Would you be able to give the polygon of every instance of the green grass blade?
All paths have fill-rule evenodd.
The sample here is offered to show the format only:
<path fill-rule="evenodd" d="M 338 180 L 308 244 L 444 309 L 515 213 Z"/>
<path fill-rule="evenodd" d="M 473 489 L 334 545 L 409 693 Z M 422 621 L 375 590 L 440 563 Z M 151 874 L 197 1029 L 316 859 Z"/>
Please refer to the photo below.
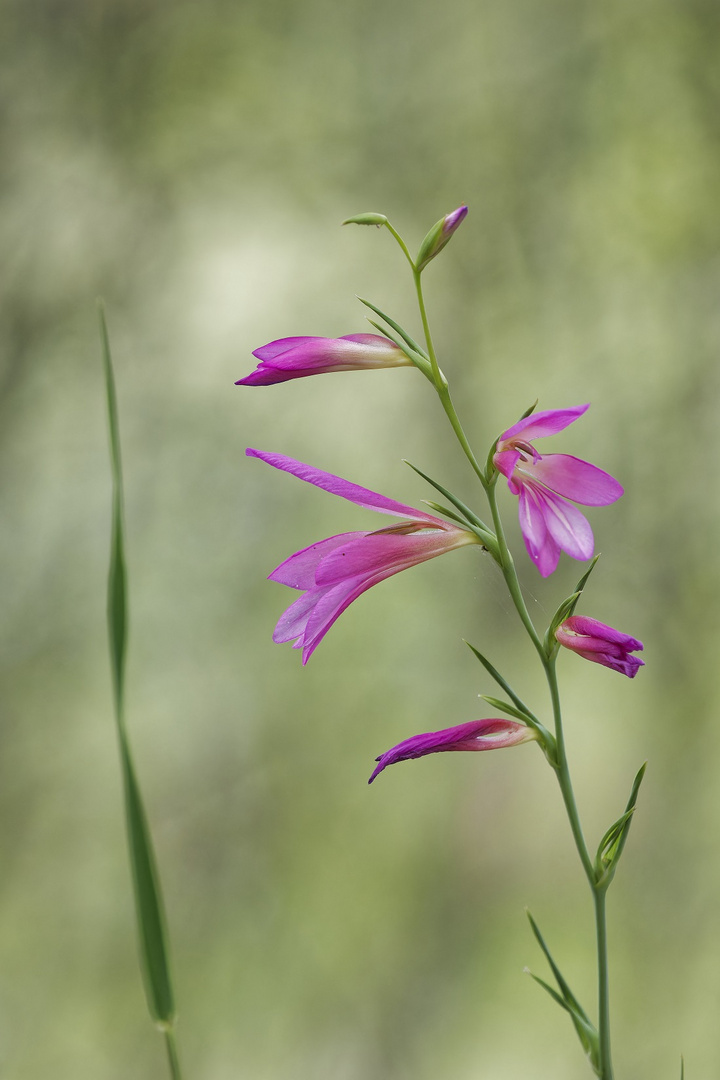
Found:
<path fill-rule="evenodd" d="M 124 722 L 124 684 L 128 629 L 127 598 L 127 578 L 124 538 L 123 487 L 117 403 L 110 347 L 104 310 L 100 304 L 99 313 L 108 413 L 113 494 L 112 499 L 112 526 L 108 592 L 108 626 L 115 712 L 122 770 L 128 845 L 137 919 L 141 966 L 149 1010 L 154 1020 L 163 1027 L 171 1025 L 175 1016 L 174 998 L 169 965 L 165 915 L 151 837 L 136 775 Z M 178 1069 L 173 1071 L 173 1076 L 180 1077 Z"/>

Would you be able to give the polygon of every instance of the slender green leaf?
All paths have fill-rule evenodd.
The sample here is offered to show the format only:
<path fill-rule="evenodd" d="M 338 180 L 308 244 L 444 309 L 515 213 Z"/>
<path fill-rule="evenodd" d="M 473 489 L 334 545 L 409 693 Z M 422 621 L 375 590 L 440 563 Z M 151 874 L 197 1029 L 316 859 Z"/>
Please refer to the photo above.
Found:
<path fill-rule="evenodd" d="M 528 910 L 526 913 L 535 937 L 549 964 L 565 1001 L 588 1024 L 592 1026 L 586 1013 L 572 992 L 554 960 L 534 919 Z"/>
<path fill-rule="evenodd" d="M 418 354 L 413 351 L 400 337 L 390 330 L 371 319 L 367 318 L 368 322 L 383 335 L 391 340 L 426 377 L 430 378 L 430 366 L 428 361 Z"/>
<path fill-rule="evenodd" d="M 429 360 L 426 350 L 409 335 L 397 322 L 376 306 L 369 301 L 359 296 L 358 298 L 360 302 L 374 312 L 390 326 L 396 333 L 400 335 L 409 347 L 415 352 L 427 360 Z"/>
<path fill-rule="evenodd" d="M 574 591 L 578 598 L 583 591 L 592 573 L 600 558 L 600 553 L 592 559 L 588 568 L 582 575 L 577 584 Z"/>
<path fill-rule="evenodd" d="M 538 403 L 538 399 L 536 399 L 532 405 L 524 412 L 520 418 L 522 420 L 530 416 L 534 412 L 537 407 Z"/>
<path fill-rule="evenodd" d="M 524 723 L 528 723 L 534 728 L 536 721 L 526 713 L 508 703 L 489 695 L 484 694 L 479 696 L 492 707 L 509 715 L 514 717 Z"/>
<path fill-rule="evenodd" d="M 112 527 L 108 593 L 108 624 L 115 713 L 122 769 L 127 835 L 138 928 L 140 959 L 149 1010 L 154 1020 L 163 1025 L 171 1024 L 175 1014 L 174 1000 L 168 960 L 167 936 L 161 892 L 151 838 L 133 763 L 124 720 L 124 684 L 128 629 L 127 602 L 127 578 L 124 543 L 123 487 L 117 403 L 110 347 L 104 310 L 100 304 L 99 315 L 107 400 L 113 492 L 112 499 Z"/>
<path fill-rule="evenodd" d="M 573 615 L 586 584 L 600 557 L 598 554 L 592 560 L 588 568 L 581 577 L 576 586 L 574 592 L 561 603 L 552 617 L 544 638 L 544 647 L 547 654 L 550 659 L 558 651 L 559 645 L 555 636 L 557 630 L 566 619 Z"/>
<path fill-rule="evenodd" d="M 599 1049 L 599 1042 L 597 1030 L 572 992 L 554 960 L 531 914 L 527 912 L 528 917 L 534 934 L 551 968 L 560 990 L 558 995 L 547 983 L 533 975 L 532 977 L 569 1013 L 579 1039 L 588 1058 L 596 1074 L 600 1076 Z"/>
<path fill-rule="evenodd" d="M 680 1080 L 684 1080 L 684 1058 L 685 1057 L 681 1056 L 681 1069 Z"/>
<path fill-rule="evenodd" d="M 469 522 L 460 515 L 436 502 L 429 500 L 422 500 L 424 504 L 428 506 L 432 510 L 445 516 L 466 528 L 468 527 Z"/>
<path fill-rule="evenodd" d="M 630 795 L 624 813 L 607 831 L 600 842 L 596 857 L 596 869 L 598 876 L 598 884 L 609 885 L 613 878 L 627 839 L 634 814 L 641 784 L 645 774 L 647 761 L 640 768 L 635 776 Z"/>
<path fill-rule="evenodd" d="M 531 718 L 537 725 L 539 722 L 537 718 L 510 686 L 488 659 L 477 649 L 470 642 L 464 641 L 468 646 L 476 657 L 481 663 L 492 677 L 510 698 L 517 708 L 525 716 Z"/>
<path fill-rule="evenodd" d="M 467 522 L 475 526 L 479 531 L 478 533 L 493 554 L 498 551 L 496 534 L 458 498 L 438 482 L 434 480 L 418 467 L 405 459 L 406 464 L 451 502 L 453 506 L 457 509 Z"/>

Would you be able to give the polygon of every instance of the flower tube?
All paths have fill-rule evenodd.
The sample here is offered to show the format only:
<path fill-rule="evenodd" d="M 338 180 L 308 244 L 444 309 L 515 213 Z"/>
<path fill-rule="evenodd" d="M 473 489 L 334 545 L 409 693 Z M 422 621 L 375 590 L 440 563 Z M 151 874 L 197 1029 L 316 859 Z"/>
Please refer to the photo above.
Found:
<path fill-rule="evenodd" d="M 601 664 L 633 679 L 645 661 L 630 654 L 643 650 L 642 642 L 594 619 L 582 616 L 571 616 L 562 623 L 555 632 L 556 639 L 564 647 L 577 653 L 589 661 Z"/>
<path fill-rule="evenodd" d="M 253 373 L 237 381 L 235 385 L 264 386 L 323 373 L 405 366 L 412 366 L 412 362 L 399 347 L 387 338 L 372 334 L 345 335 L 337 339 L 320 337 L 292 337 L 275 340 L 255 350 L 253 354 L 260 362 Z"/>
<path fill-rule="evenodd" d="M 541 411 L 526 417 L 503 433 L 498 440 L 493 459 L 495 467 L 507 478 L 510 491 L 519 497 L 519 521 L 527 551 L 543 577 L 549 576 L 557 567 L 561 550 L 578 560 L 587 560 L 593 556 L 594 540 L 590 525 L 584 516 L 572 503 L 595 506 L 612 504 L 623 494 L 623 487 L 606 472 L 583 460 L 564 454 L 540 454 L 532 444 L 535 439 L 552 435 L 563 430 L 586 412 L 589 404 L 569 409 Z"/>
<path fill-rule="evenodd" d="M 537 733 L 522 723 L 505 719 L 491 718 L 466 723 L 436 732 L 420 734 L 403 741 L 377 758 L 378 764 L 368 781 L 369 785 L 388 766 L 401 761 L 413 759 L 435 753 L 453 751 L 483 751 L 512 746 L 538 738 Z"/>
<path fill-rule="evenodd" d="M 302 650 L 303 666 L 341 613 L 365 591 L 389 576 L 462 546 L 482 543 L 475 533 L 400 503 L 328 473 L 279 454 L 265 453 L 248 447 L 246 455 L 261 459 L 270 465 L 365 508 L 400 517 L 400 523 L 371 532 L 351 532 L 330 537 L 292 555 L 269 575 L 269 579 L 282 583 L 303 593 L 282 615 L 273 635 L 276 644 L 294 640 L 294 647 Z"/>

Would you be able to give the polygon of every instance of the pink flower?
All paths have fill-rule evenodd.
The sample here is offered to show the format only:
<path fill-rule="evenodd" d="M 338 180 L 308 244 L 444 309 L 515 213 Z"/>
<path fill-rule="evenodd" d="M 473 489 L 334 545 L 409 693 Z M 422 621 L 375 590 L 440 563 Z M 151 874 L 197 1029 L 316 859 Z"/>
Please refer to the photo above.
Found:
<path fill-rule="evenodd" d="M 355 334 L 336 339 L 319 337 L 293 337 L 275 340 L 255 350 L 253 354 L 260 362 L 254 372 L 239 381 L 235 385 L 268 385 L 322 373 L 413 365 L 400 348 L 387 338 L 372 334 Z"/>
<path fill-rule="evenodd" d="M 305 664 L 328 630 L 347 607 L 365 591 L 391 575 L 464 545 L 481 542 L 474 533 L 356 485 L 338 477 L 281 455 L 262 452 L 248 448 L 246 453 L 314 485 L 368 509 L 401 517 L 400 523 L 372 532 L 351 532 L 330 537 L 292 555 L 269 575 L 270 579 L 301 591 L 303 595 L 288 608 L 278 622 L 272 638 L 277 644 L 295 639 L 294 647 L 303 649 L 302 659 Z"/>
<path fill-rule="evenodd" d="M 580 616 L 571 616 L 562 623 L 555 633 L 556 638 L 561 645 L 577 653 L 590 661 L 604 665 L 633 679 L 645 661 L 629 654 L 635 651 L 643 651 L 643 645 L 640 641 L 591 618 Z"/>
<path fill-rule="evenodd" d="M 518 722 L 505 719 L 482 719 L 435 732 L 416 735 L 400 743 L 377 758 L 378 764 L 367 783 L 372 783 L 379 773 L 388 766 L 397 762 L 421 757 L 433 753 L 453 751 L 481 751 L 513 746 L 539 737 L 532 729 Z"/>
<path fill-rule="evenodd" d="M 567 500 L 590 506 L 608 505 L 624 494 L 621 485 L 606 472 L 580 459 L 564 454 L 541 455 L 531 444 L 533 440 L 555 434 L 568 426 L 585 413 L 589 405 L 569 409 L 540 411 L 524 418 L 501 435 L 493 459 L 496 469 L 507 477 L 511 492 L 519 496 L 519 514 L 520 526 L 528 553 L 544 578 L 556 569 L 561 549 L 577 560 L 591 559 L 594 548 L 594 539 L 589 523 L 581 512 Z"/>

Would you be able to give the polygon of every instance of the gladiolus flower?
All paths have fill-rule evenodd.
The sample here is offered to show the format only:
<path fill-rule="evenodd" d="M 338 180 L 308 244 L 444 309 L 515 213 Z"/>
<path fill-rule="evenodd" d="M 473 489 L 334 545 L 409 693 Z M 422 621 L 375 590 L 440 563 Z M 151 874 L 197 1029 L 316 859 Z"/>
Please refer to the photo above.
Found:
<path fill-rule="evenodd" d="M 386 578 L 405 569 L 462 546 L 481 542 L 474 533 L 356 485 L 338 477 L 281 455 L 262 452 L 248 448 L 246 454 L 258 458 L 274 467 L 363 507 L 403 518 L 398 524 L 372 532 L 351 532 L 330 537 L 292 555 L 269 575 L 269 579 L 302 591 L 303 595 L 288 608 L 278 622 L 272 638 L 277 644 L 296 639 L 293 647 L 303 649 L 302 662 L 306 663 L 314 650 L 341 613 L 365 591 Z"/>
<path fill-rule="evenodd" d="M 400 348 L 387 338 L 371 334 L 355 334 L 336 339 L 320 337 L 293 337 L 275 340 L 255 350 L 253 354 L 260 362 L 254 372 L 239 381 L 235 385 L 269 385 L 322 373 L 412 365 L 411 361 Z"/>
<path fill-rule="evenodd" d="M 581 512 L 567 500 L 590 506 L 609 505 L 623 494 L 622 486 L 606 472 L 580 459 L 564 454 L 541 455 L 531 444 L 535 439 L 552 435 L 564 429 L 585 413 L 589 405 L 569 409 L 540 411 L 524 418 L 501 435 L 493 459 L 496 469 L 508 478 L 508 485 L 512 493 L 519 496 L 519 514 L 520 526 L 528 553 L 543 577 L 549 576 L 557 567 L 561 549 L 577 560 L 591 559 L 594 548 L 594 539 L 589 523 Z"/>
<path fill-rule="evenodd" d="M 555 637 L 561 645 L 577 653 L 590 661 L 604 665 L 633 679 L 644 662 L 630 653 L 643 650 L 642 642 L 591 618 L 580 616 L 571 616 L 562 623 L 556 631 Z"/>
<path fill-rule="evenodd" d="M 379 773 L 388 766 L 397 762 L 421 757 L 433 753 L 453 751 L 482 751 L 511 746 L 538 738 L 536 732 L 524 724 L 509 720 L 492 718 L 466 723 L 436 732 L 420 734 L 403 741 L 377 758 L 378 764 L 367 783 L 372 783 Z"/>
<path fill-rule="evenodd" d="M 446 215 L 434 225 L 422 242 L 416 261 L 416 267 L 418 271 L 422 271 L 432 259 L 436 257 L 449 241 L 456 230 L 468 214 L 468 208 L 465 204 Z"/>

